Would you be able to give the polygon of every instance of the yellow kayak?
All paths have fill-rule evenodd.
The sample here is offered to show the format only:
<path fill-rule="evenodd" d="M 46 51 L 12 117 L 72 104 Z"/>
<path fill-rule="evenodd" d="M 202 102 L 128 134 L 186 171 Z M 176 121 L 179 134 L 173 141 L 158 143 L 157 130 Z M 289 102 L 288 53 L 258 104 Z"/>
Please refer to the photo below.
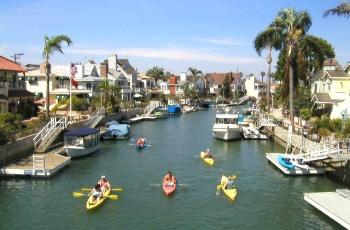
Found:
<path fill-rule="evenodd" d="M 234 201 L 237 195 L 237 192 L 236 188 L 229 189 L 225 189 L 223 185 L 228 182 L 228 178 L 227 177 L 223 175 L 221 179 L 221 185 L 222 185 L 221 187 L 224 193 L 230 200 Z"/>
<path fill-rule="evenodd" d="M 201 159 L 206 163 L 207 163 L 207 164 L 212 166 L 213 165 L 215 160 L 212 158 L 207 158 L 206 159 L 205 154 L 206 153 L 202 152 L 200 154 Z"/>
<path fill-rule="evenodd" d="M 102 203 L 106 200 L 108 195 L 110 194 L 111 190 L 110 189 L 106 190 L 103 194 L 102 198 L 101 198 L 97 201 L 94 203 L 92 203 L 92 201 L 93 197 L 91 195 L 88 199 L 86 203 L 86 208 L 87 210 L 91 210 L 95 209 L 101 205 L 102 205 Z"/>

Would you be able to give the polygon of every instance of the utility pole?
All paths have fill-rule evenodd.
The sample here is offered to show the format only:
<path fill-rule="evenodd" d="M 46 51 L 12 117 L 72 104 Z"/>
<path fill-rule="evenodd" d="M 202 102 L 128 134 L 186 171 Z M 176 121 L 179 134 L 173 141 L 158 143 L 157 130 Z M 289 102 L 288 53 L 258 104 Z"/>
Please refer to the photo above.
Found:
<path fill-rule="evenodd" d="M 18 58 L 19 60 L 21 56 L 25 54 L 23 53 L 16 53 L 12 56 L 11 57 L 15 60 L 13 61 L 19 64 L 21 63 L 17 62 Z"/>

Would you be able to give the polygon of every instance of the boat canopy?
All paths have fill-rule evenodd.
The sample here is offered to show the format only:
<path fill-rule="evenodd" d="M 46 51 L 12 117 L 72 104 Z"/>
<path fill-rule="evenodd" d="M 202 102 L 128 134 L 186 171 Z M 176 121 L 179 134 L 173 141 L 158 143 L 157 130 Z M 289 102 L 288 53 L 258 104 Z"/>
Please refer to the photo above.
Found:
<path fill-rule="evenodd" d="M 64 134 L 65 137 L 83 137 L 98 133 L 99 133 L 99 129 L 96 128 L 92 128 L 84 127 L 82 128 L 74 129 L 69 131 Z"/>
<path fill-rule="evenodd" d="M 130 126 L 126 124 L 113 124 L 109 126 L 107 130 L 109 131 L 107 132 L 111 132 L 109 133 L 113 135 L 120 136 L 127 135 L 129 132 Z"/>
<path fill-rule="evenodd" d="M 238 118 L 238 115 L 236 114 L 216 114 L 216 118 Z"/>

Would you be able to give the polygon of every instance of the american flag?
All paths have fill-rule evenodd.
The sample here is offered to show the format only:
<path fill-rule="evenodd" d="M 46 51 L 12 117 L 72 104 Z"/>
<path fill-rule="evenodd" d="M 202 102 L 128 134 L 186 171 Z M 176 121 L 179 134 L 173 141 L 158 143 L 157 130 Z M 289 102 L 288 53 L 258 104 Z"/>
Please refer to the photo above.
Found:
<path fill-rule="evenodd" d="M 76 89 L 78 87 L 78 83 L 75 78 L 74 75 L 75 77 L 75 73 L 76 75 L 78 71 L 76 65 L 73 64 L 71 68 L 71 84 L 75 86 Z"/>

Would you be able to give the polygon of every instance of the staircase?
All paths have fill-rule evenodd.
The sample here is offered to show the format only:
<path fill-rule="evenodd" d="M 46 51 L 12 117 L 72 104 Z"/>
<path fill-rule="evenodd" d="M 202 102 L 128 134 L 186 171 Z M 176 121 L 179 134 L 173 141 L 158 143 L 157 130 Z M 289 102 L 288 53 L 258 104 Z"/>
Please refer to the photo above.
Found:
<path fill-rule="evenodd" d="M 244 96 L 240 98 L 237 104 L 240 105 L 244 103 L 248 100 L 249 100 L 249 96 Z"/>
<path fill-rule="evenodd" d="M 150 116 L 150 115 L 156 108 L 156 106 L 154 105 L 151 105 L 147 106 L 144 110 L 144 115 L 146 116 Z"/>
<path fill-rule="evenodd" d="M 101 109 L 96 110 L 84 124 L 85 127 L 95 128 L 99 123 L 105 115 L 105 109 L 103 108 L 99 108 Z"/>
<path fill-rule="evenodd" d="M 49 146 L 53 143 L 58 136 L 67 126 L 67 120 L 65 117 L 61 118 L 55 117 L 56 118 L 51 118 L 50 120 L 34 138 L 33 137 L 35 152 L 38 153 L 44 153 Z"/>
<path fill-rule="evenodd" d="M 33 177 L 34 175 L 41 176 L 46 176 L 45 163 L 45 154 L 33 154 Z"/>

